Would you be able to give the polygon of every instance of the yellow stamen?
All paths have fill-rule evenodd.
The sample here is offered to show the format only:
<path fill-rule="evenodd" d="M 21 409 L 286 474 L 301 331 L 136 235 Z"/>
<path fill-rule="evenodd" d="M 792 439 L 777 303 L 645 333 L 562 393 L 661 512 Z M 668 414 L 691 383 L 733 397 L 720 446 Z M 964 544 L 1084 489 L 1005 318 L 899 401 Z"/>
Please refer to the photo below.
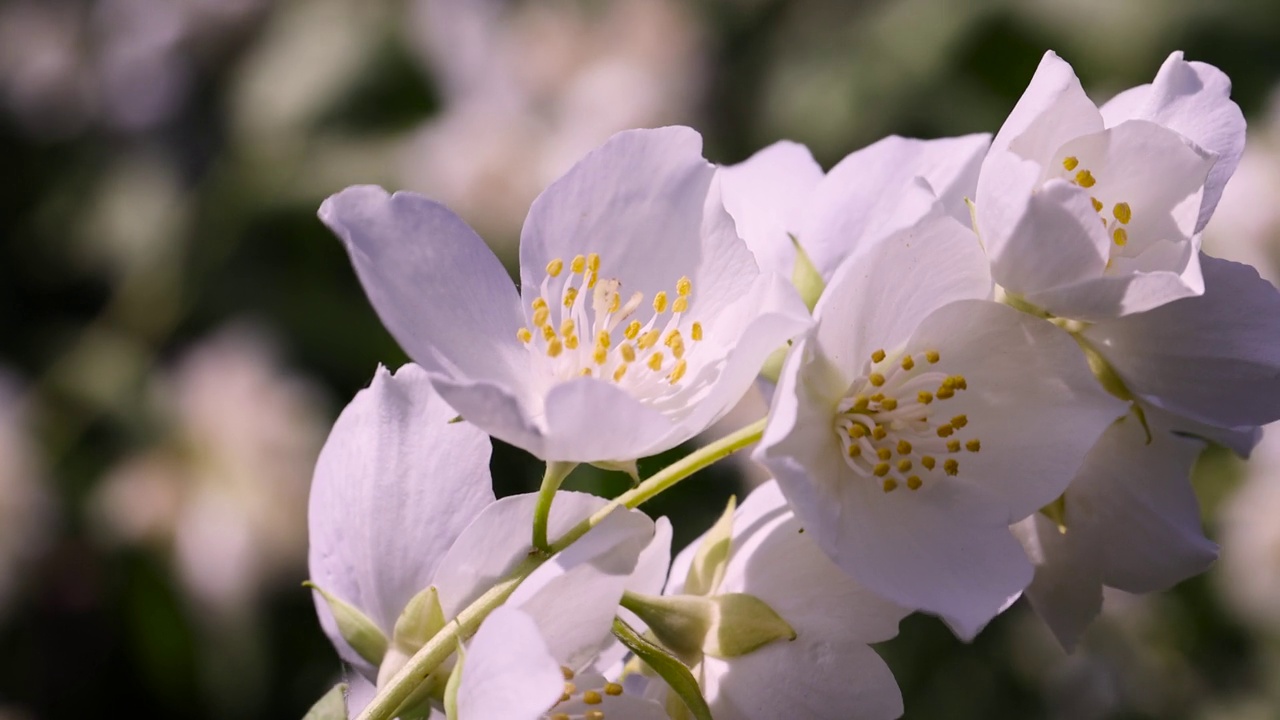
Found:
<path fill-rule="evenodd" d="M 549 310 L 545 307 L 540 307 L 535 310 L 533 317 L 533 324 L 538 327 L 545 326 L 549 318 Z"/>
<path fill-rule="evenodd" d="M 898 405 L 896 398 L 889 397 L 882 400 L 880 404 L 882 410 L 891 411 L 896 409 Z"/>
<path fill-rule="evenodd" d="M 1128 203 L 1122 202 L 1116 204 L 1113 208 L 1113 214 L 1116 219 L 1123 224 L 1127 224 L 1131 221 L 1132 215 L 1131 208 Z"/>
<path fill-rule="evenodd" d="M 907 355 L 902 358 L 901 367 L 905 370 L 909 371 L 913 369 L 915 365 L 914 360 L 911 355 Z"/>
<path fill-rule="evenodd" d="M 1096 179 L 1094 178 L 1089 170 L 1085 169 L 1076 173 L 1075 178 L 1075 182 L 1082 187 L 1089 188 L 1096 184 Z"/>
<path fill-rule="evenodd" d="M 1117 246 L 1123 246 L 1127 244 L 1127 231 L 1123 228 L 1116 228 L 1113 233 L 1113 240 Z"/>
<path fill-rule="evenodd" d="M 622 364 L 614 371 L 613 376 L 613 380 L 616 382 L 620 381 L 625 375 L 629 366 L 626 364 Z"/>
<path fill-rule="evenodd" d="M 573 258 L 570 265 L 572 273 L 583 273 L 585 266 L 585 259 L 583 255 L 578 255 Z"/>
<path fill-rule="evenodd" d="M 904 459 L 899 461 L 897 466 L 900 473 L 906 473 L 912 469 L 912 463 L 909 459 Z"/>
<path fill-rule="evenodd" d="M 554 259 L 547 264 L 546 269 L 548 275 L 554 278 L 559 276 L 563 269 L 564 263 L 562 259 Z"/>
<path fill-rule="evenodd" d="M 600 266 L 600 256 L 596 253 L 589 253 L 587 257 L 587 268 L 593 273 L 597 273 Z"/>
<path fill-rule="evenodd" d="M 871 358 L 873 363 L 877 363 L 881 362 L 885 359 L 886 355 L 885 351 L 882 349 L 877 349 L 872 353 Z"/>
<path fill-rule="evenodd" d="M 677 314 L 686 312 L 688 308 L 688 299 L 685 297 L 678 297 L 672 304 L 672 312 Z"/>
<path fill-rule="evenodd" d="M 858 439 L 865 437 L 867 434 L 867 430 L 863 425 L 857 424 L 852 424 L 847 432 L 851 438 Z"/>
<path fill-rule="evenodd" d="M 879 387 L 885 385 L 885 378 L 882 374 L 878 373 L 872 373 L 868 378 L 869 382 L 874 386 Z"/>
<path fill-rule="evenodd" d="M 917 396 L 918 402 L 925 405 L 930 404 L 933 400 L 933 394 L 927 391 L 920 391 Z"/>
<path fill-rule="evenodd" d="M 864 411 L 868 409 L 871 398 L 861 395 L 855 397 L 853 409 L 857 411 Z"/>
<path fill-rule="evenodd" d="M 582 699 L 585 704 L 594 705 L 602 703 L 602 697 L 600 693 L 594 690 L 588 690 L 583 693 Z"/>
<path fill-rule="evenodd" d="M 953 427 L 948 424 L 943 424 L 938 427 L 936 431 L 937 436 L 941 438 L 946 438 L 952 435 L 954 431 Z"/>
<path fill-rule="evenodd" d="M 959 452 L 961 446 L 959 440 L 949 440 L 946 445 L 948 451 L 952 453 Z"/>
<path fill-rule="evenodd" d="M 559 356 L 562 352 L 563 348 L 561 341 L 557 338 L 552 338 L 550 341 L 546 350 L 546 354 L 550 357 L 555 358 Z"/>
<path fill-rule="evenodd" d="M 593 360 L 598 365 L 602 365 L 606 362 L 608 355 L 608 350 L 605 348 L 597 345 L 593 352 Z"/>
<path fill-rule="evenodd" d="M 588 367 L 582 368 L 580 372 L 580 376 L 587 377 L 592 377 L 593 373 L 592 369 Z"/>
<path fill-rule="evenodd" d="M 909 488 L 914 491 L 919 489 L 922 485 L 922 481 L 918 476 L 912 475 L 907 478 L 907 484 Z"/>
<path fill-rule="evenodd" d="M 940 352 L 933 350 L 928 350 L 925 354 L 927 360 L 930 364 L 934 364 L 940 361 Z"/>
<path fill-rule="evenodd" d="M 660 338 L 660 332 L 655 329 L 651 329 L 642 335 L 637 342 L 639 349 L 646 350 L 654 346 Z"/>
<path fill-rule="evenodd" d="M 549 323 L 541 326 L 540 329 L 541 333 L 547 342 L 556 337 L 556 331 Z"/>
<path fill-rule="evenodd" d="M 661 313 L 665 311 L 667 306 L 667 295 L 665 291 L 660 291 L 654 295 L 653 306 L 656 313 Z"/>
<path fill-rule="evenodd" d="M 950 476 L 955 476 L 958 472 L 958 461 L 952 458 L 953 459 L 947 459 L 944 463 L 944 472 Z"/>
<path fill-rule="evenodd" d="M 597 340 L 596 342 L 597 346 L 607 349 L 611 347 L 611 335 L 606 331 L 600 331 L 597 336 Z"/>
<path fill-rule="evenodd" d="M 548 307 L 548 304 L 544 298 L 540 297 L 531 302 L 531 306 L 533 310 L 543 309 Z"/>
<path fill-rule="evenodd" d="M 517 332 L 517 336 L 520 342 L 527 344 L 532 340 L 532 333 L 528 328 L 522 327 Z"/>
<path fill-rule="evenodd" d="M 883 426 L 884 425 L 876 424 L 872 431 L 872 437 L 876 440 L 883 440 L 887 436 L 887 432 Z"/>
<path fill-rule="evenodd" d="M 888 462 L 880 462 L 875 465 L 872 473 L 878 477 L 883 477 L 889 473 L 891 468 Z"/>
<path fill-rule="evenodd" d="M 1095 212 L 1101 213 L 1104 207 L 1103 203 L 1095 197 L 1091 197 L 1091 203 Z"/>
<path fill-rule="evenodd" d="M 877 457 L 881 460 L 887 460 L 891 459 L 892 455 L 892 451 L 888 448 L 882 448 L 884 447 L 876 449 Z"/>
<path fill-rule="evenodd" d="M 921 458 L 921 462 L 924 467 L 929 470 L 933 470 L 936 464 L 936 459 L 931 456 L 924 456 Z"/>
<path fill-rule="evenodd" d="M 564 343 L 566 348 L 572 350 L 576 350 L 579 346 L 579 337 L 575 334 L 569 336 L 565 338 Z"/>
<path fill-rule="evenodd" d="M 965 445 L 966 449 L 971 452 L 979 452 L 981 445 L 979 439 L 972 439 L 967 441 Z"/>
<path fill-rule="evenodd" d="M 703 338 L 703 328 L 700 322 L 693 322 L 691 328 L 691 336 L 694 341 L 701 341 Z"/>
<path fill-rule="evenodd" d="M 663 355 L 659 352 L 654 352 L 649 358 L 647 362 L 648 367 L 654 371 L 660 370 L 663 362 Z"/>
<path fill-rule="evenodd" d="M 687 370 L 687 361 L 683 359 L 679 359 L 668 377 L 670 384 L 676 384 L 685 374 Z"/>
<path fill-rule="evenodd" d="M 887 493 L 891 492 L 896 489 L 898 485 L 897 481 L 893 478 L 886 478 L 883 482 L 882 487 L 884 492 Z"/>
<path fill-rule="evenodd" d="M 605 684 L 604 689 L 605 693 L 611 696 L 619 696 L 623 694 L 623 686 L 617 683 L 611 682 Z"/>
<path fill-rule="evenodd" d="M 565 289 L 563 303 L 564 308 L 571 308 L 576 300 L 578 293 L 578 289 L 571 287 Z"/>
<path fill-rule="evenodd" d="M 850 445 L 847 452 L 850 458 L 856 458 L 861 455 L 862 451 L 861 447 L 858 445 Z"/>
<path fill-rule="evenodd" d="M 619 351 L 625 362 L 634 362 L 636 358 L 635 348 L 629 343 L 625 343 L 619 347 Z"/>
<path fill-rule="evenodd" d="M 911 453 L 913 448 L 910 442 L 904 440 L 900 440 L 895 448 L 900 455 L 908 455 Z"/>
<path fill-rule="evenodd" d="M 954 390 L 951 388 L 944 385 L 938 388 L 935 397 L 940 400 L 944 400 L 952 398 L 954 395 Z"/>
<path fill-rule="evenodd" d="M 685 298 L 691 294 L 692 284 L 690 279 L 686 276 L 682 276 L 677 282 L 676 287 L 678 295 Z"/>
<path fill-rule="evenodd" d="M 1068 171 L 1074 170 L 1079 164 L 1078 158 L 1074 156 L 1071 156 L 1064 158 L 1063 163 L 1064 168 Z"/>
<path fill-rule="evenodd" d="M 958 429 L 967 426 L 967 415 L 961 414 L 954 417 L 949 421 L 951 425 Z"/>
<path fill-rule="evenodd" d="M 624 331 L 624 336 L 629 340 L 633 340 L 637 337 L 642 326 L 638 320 L 632 320 L 626 327 Z"/>

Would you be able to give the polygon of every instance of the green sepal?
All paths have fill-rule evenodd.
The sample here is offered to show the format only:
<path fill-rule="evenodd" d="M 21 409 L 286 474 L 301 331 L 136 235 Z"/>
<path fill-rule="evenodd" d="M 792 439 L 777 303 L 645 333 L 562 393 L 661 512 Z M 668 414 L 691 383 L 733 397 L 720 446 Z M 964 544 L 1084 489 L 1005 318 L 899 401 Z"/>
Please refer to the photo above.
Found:
<path fill-rule="evenodd" d="M 736 507 L 736 497 L 731 496 L 722 515 L 704 536 L 690 565 L 684 587 L 684 594 L 702 596 L 711 594 L 719 585 L 725 573 L 730 550 L 734 511 Z"/>
<path fill-rule="evenodd" d="M 392 646 L 408 655 L 412 655 L 420 649 L 445 626 L 446 621 L 436 588 L 430 585 L 411 599 L 397 620 L 392 634 Z"/>
<path fill-rule="evenodd" d="M 639 473 L 637 461 L 635 459 L 626 461 L 598 461 L 590 463 L 593 466 L 605 470 L 622 472 L 628 475 L 634 484 L 638 485 L 641 480 Z"/>
<path fill-rule="evenodd" d="M 443 702 L 447 720 L 455 720 L 459 717 L 457 704 L 465 657 L 465 649 L 459 640 L 456 651 L 457 659 L 446 683 Z"/>
<path fill-rule="evenodd" d="M 717 622 L 704 644 L 704 652 L 714 657 L 725 659 L 746 655 L 769 643 L 779 640 L 793 641 L 797 635 L 792 627 L 764 601 L 753 595 L 742 593 L 729 593 L 711 598 L 717 609 Z"/>
<path fill-rule="evenodd" d="M 716 608 L 713 599 L 692 595 L 652 596 L 626 592 L 619 604 L 637 615 L 649 628 L 650 633 L 687 666 L 693 666 L 701 662 L 704 652 L 704 646 L 716 623 Z"/>
<path fill-rule="evenodd" d="M 376 624 L 358 609 L 333 595 L 309 580 L 302 585 L 318 592 L 327 603 L 335 619 L 340 634 L 355 651 L 365 660 L 376 667 L 380 666 L 388 648 L 388 640 Z"/>
<path fill-rule="evenodd" d="M 633 628 L 620 618 L 615 618 L 613 625 L 613 633 L 616 638 L 659 676 L 684 703 L 684 710 L 691 714 L 696 720 L 713 720 L 712 716 L 696 680 L 687 666 L 660 646 L 645 638 Z"/>
<path fill-rule="evenodd" d="M 348 716 L 345 697 L 347 689 L 347 684 L 338 684 L 323 695 L 310 709 L 302 720 L 347 720 Z"/>
<path fill-rule="evenodd" d="M 796 253 L 791 280 L 808 310 L 812 313 L 825 288 L 825 282 L 809 256 L 794 235 L 788 234 Z"/>

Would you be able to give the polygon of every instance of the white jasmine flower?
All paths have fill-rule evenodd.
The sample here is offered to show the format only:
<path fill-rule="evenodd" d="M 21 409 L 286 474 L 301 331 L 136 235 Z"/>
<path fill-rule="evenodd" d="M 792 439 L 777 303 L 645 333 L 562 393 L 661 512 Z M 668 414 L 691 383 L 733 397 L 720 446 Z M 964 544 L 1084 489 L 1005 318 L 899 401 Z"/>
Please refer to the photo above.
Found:
<path fill-rule="evenodd" d="M 1171 54 L 1151 85 L 1130 89 L 1099 109 L 1088 99 L 1069 65 L 1050 51 L 992 144 L 978 180 L 977 224 L 991 258 L 995 280 L 1012 296 L 1052 315 L 1084 321 L 1095 321 L 1139 312 L 1203 292 L 1197 235 L 1209 219 L 1243 148 L 1244 121 L 1239 109 L 1229 98 L 1230 81 L 1213 66 L 1183 61 L 1181 53 Z"/>
<path fill-rule="evenodd" d="M 808 326 L 808 315 L 792 288 L 775 275 L 761 274 L 710 186 L 715 169 L 701 157 L 699 135 L 685 127 L 621 132 L 552 185 L 532 205 L 521 239 L 521 292 L 515 292 L 502 266 L 479 237 L 446 208 L 408 192 L 392 196 L 377 187 L 351 187 L 324 202 L 319 216 L 342 238 L 375 309 L 408 353 L 426 369 L 439 393 L 466 419 L 491 434 L 549 461 L 624 462 L 665 450 L 695 435 L 730 409 L 746 391 L 768 354 Z"/>
<path fill-rule="evenodd" d="M 973 234 L 950 218 L 933 216 L 850 259 L 837 271 L 816 309 L 817 330 L 797 345 L 783 370 L 770 419 L 756 457 L 771 469 L 807 530 L 833 561 L 860 583 L 896 603 L 942 615 L 961 636 L 971 637 L 1031 580 L 1032 568 L 1007 527 L 1060 496 L 1100 434 L 1126 408 L 1099 387 L 1067 332 L 1006 306 L 988 301 L 992 286 L 986 259 Z"/>

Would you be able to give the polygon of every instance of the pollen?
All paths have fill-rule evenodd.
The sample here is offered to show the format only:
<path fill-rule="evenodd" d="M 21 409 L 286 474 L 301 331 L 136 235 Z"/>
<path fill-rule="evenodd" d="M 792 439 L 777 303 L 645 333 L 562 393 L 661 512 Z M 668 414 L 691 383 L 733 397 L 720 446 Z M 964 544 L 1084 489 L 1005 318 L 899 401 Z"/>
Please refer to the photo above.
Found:
<path fill-rule="evenodd" d="M 925 468 L 929 470 L 933 470 L 936 464 L 936 460 L 934 457 L 926 455 L 921 458 L 921 463 Z"/>
<path fill-rule="evenodd" d="M 959 452 L 961 447 L 961 443 L 957 440 L 951 440 L 946 443 L 946 445 L 948 452 L 953 453 Z"/>
<path fill-rule="evenodd" d="M 926 360 L 931 364 L 935 364 L 940 361 L 940 353 L 935 350 L 930 350 L 925 352 Z"/>
<path fill-rule="evenodd" d="M 885 359 L 886 355 L 885 351 L 882 349 L 878 349 L 871 354 L 871 358 L 873 363 L 880 363 Z"/>
<path fill-rule="evenodd" d="M 646 350 L 656 345 L 660 337 L 660 332 L 656 330 L 649 330 L 640 337 L 637 344 L 640 350 Z"/>
<path fill-rule="evenodd" d="M 849 445 L 847 452 L 848 456 L 852 458 L 857 458 L 861 456 L 862 452 L 861 446 L 857 445 Z"/>
<path fill-rule="evenodd" d="M 687 361 L 683 359 L 679 359 L 668 377 L 669 383 L 673 385 L 683 378 L 687 370 Z"/>
<path fill-rule="evenodd" d="M 656 313 L 663 313 L 667 307 L 667 295 L 665 291 L 660 291 L 655 294 L 653 301 L 653 308 Z"/>
<path fill-rule="evenodd" d="M 677 281 L 676 286 L 677 292 L 680 297 L 686 297 L 690 295 L 692 290 L 692 284 L 690 279 L 686 276 L 683 276 Z"/>
<path fill-rule="evenodd" d="M 933 401 L 934 397 L 932 393 L 928 391 L 919 391 L 917 394 L 917 399 L 920 404 L 927 405 Z"/>
<path fill-rule="evenodd" d="M 638 336 L 642 326 L 638 320 L 632 320 L 626 327 L 624 331 L 624 337 L 629 340 L 633 340 Z"/>
<path fill-rule="evenodd" d="M 549 262 L 546 267 L 546 271 L 549 276 L 554 278 L 559 276 L 563 270 L 564 264 L 563 260 L 557 258 Z"/>
<path fill-rule="evenodd" d="M 1122 247 L 1126 245 L 1128 241 L 1127 231 L 1123 228 L 1116 228 L 1113 232 L 1113 239 L 1116 245 Z"/>
<path fill-rule="evenodd" d="M 583 273 L 586 263 L 585 257 L 581 255 L 578 255 L 573 258 L 570 265 L 572 273 L 579 274 Z"/>
<path fill-rule="evenodd" d="M 582 698 L 584 703 L 591 705 L 596 705 L 601 703 L 603 699 L 600 693 L 594 690 L 588 690 L 583 693 Z"/>
<path fill-rule="evenodd" d="M 900 440 L 897 445 L 896 449 L 899 455 L 909 455 L 913 450 L 911 443 L 905 440 Z"/>
<path fill-rule="evenodd" d="M 877 450 L 877 457 L 881 460 L 889 460 L 892 456 L 892 450 L 886 447 L 882 447 Z"/>
<path fill-rule="evenodd" d="M 881 409 L 888 411 L 894 410 L 898 407 L 898 403 L 896 399 L 891 397 L 883 399 L 880 403 Z"/>
<path fill-rule="evenodd" d="M 953 459 L 947 459 L 944 463 L 944 472 L 949 476 L 954 476 L 958 474 L 959 464 L 957 460 Z"/>
<path fill-rule="evenodd" d="M 556 331 L 549 323 L 541 326 L 540 331 L 545 341 L 549 341 L 556 337 Z"/>
<path fill-rule="evenodd" d="M 688 299 L 685 297 L 677 297 L 672 304 L 672 312 L 677 314 L 686 312 L 688 308 Z"/>
<path fill-rule="evenodd" d="M 912 461 L 905 459 L 898 461 L 897 468 L 900 473 L 905 473 L 911 470 L 913 466 Z"/>
<path fill-rule="evenodd" d="M 545 307 L 536 308 L 533 317 L 533 324 L 538 327 L 546 325 L 549 318 L 549 309 Z"/>
<path fill-rule="evenodd" d="M 608 349 L 597 345 L 592 354 L 593 361 L 598 365 L 604 365 L 608 358 Z"/>
<path fill-rule="evenodd" d="M 873 474 L 878 477 L 885 477 L 890 471 L 890 465 L 886 462 L 881 462 L 874 465 Z"/>
<path fill-rule="evenodd" d="M 877 424 L 872 432 L 872 437 L 876 440 L 883 440 L 887 436 L 887 432 L 883 425 Z"/>
<path fill-rule="evenodd" d="M 656 371 L 660 371 L 664 359 L 662 353 L 656 352 L 651 355 L 646 363 L 651 370 Z"/>
<path fill-rule="evenodd" d="M 590 253 L 587 257 L 587 261 L 586 265 L 588 270 L 593 273 L 598 273 L 600 265 L 600 256 L 596 253 Z"/>
<path fill-rule="evenodd" d="M 579 337 L 575 334 L 569 336 L 564 339 L 564 344 L 567 349 L 572 350 L 576 350 L 579 346 Z"/>
<path fill-rule="evenodd" d="M 893 478 L 885 478 L 882 484 L 883 492 L 888 493 L 894 491 L 898 486 L 898 482 Z"/>
<path fill-rule="evenodd" d="M 1089 170 L 1085 169 L 1076 173 L 1075 178 L 1075 183 L 1084 188 L 1088 188 L 1092 187 L 1096 184 L 1096 180 Z"/>
<path fill-rule="evenodd" d="M 636 353 L 634 347 L 629 343 L 624 343 L 619 348 L 619 352 L 626 363 L 634 362 L 636 358 Z"/>
<path fill-rule="evenodd" d="M 1104 205 L 1100 200 L 1095 197 L 1091 197 L 1091 203 L 1093 208 L 1096 212 L 1101 213 L 1104 207 Z"/>
<path fill-rule="evenodd" d="M 564 292 L 563 306 L 566 308 L 571 308 L 576 300 L 578 295 L 578 289 L 571 287 L 567 287 Z"/>
<path fill-rule="evenodd" d="M 868 409 L 871 401 L 871 399 L 864 395 L 860 395 L 855 398 L 852 409 L 856 411 L 864 411 Z"/>
<path fill-rule="evenodd" d="M 865 437 L 868 433 L 867 429 L 862 424 L 852 424 L 847 431 L 849 436 L 854 439 L 859 439 Z"/>
<path fill-rule="evenodd" d="M 561 355 L 563 350 L 563 346 L 561 342 L 558 338 L 552 338 L 547 346 L 546 353 L 549 357 L 555 358 Z"/>
<path fill-rule="evenodd" d="M 968 423 L 967 415 L 961 414 L 955 416 L 950 420 L 950 424 L 957 429 L 964 428 Z"/>
<path fill-rule="evenodd" d="M 623 694 L 623 686 L 617 683 L 611 682 L 605 684 L 604 689 L 605 694 L 612 696 L 619 696 Z"/>
<path fill-rule="evenodd" d="M 907 478 L 907 484 L 908 488 L 914 491 L 919 489 L 922 485 L 922 481 L 918 476 L 912 475 Z"/>
<path fill-rule="evenodd" d="M 907 355 L 902 358 L 901 362 L 901 366 L 904 370 L 909 371 L 913 369 L 915 365 L 914 359 L 909 355 Z"/>
<path fill-rule="evenodd" d="M 1130 205 L 1126 202 L 1116 203 L 1113 209 L 1113 214 L 1116 220 L 1123 224 L 1127 224 L 1131 221 L 1132 213 Z"/>
<path fill-rule="evenodd" d="M 612 375 L 614 382 L 620 382 L 627 372 L 629 365 L 624 363 L 624 364 L 619 365 Z"/>
<path fill-rule="evenodd" d="M 965 442 L 965 447 L 968 451 L 973 452 L 979 452 L 981 448 L 980 440 L 976 439 L 972 439 Z"/>
<path fill-rule="evenodd" d="M 597 346 L 607 349 L 611 347 L 611 335 L 606 331 L 600 331 L 597 335 L 597 340 L 596 342 Z"/>
<path fill-rule="evenodd" d="M 570 318 L 567 318 L 562 321 L 560 329 L 560 334 L 565 337 L 567 337 L 573 334 L 576 328 L 574 320 Z"/>
<path fill-rule="evenodd" d="M 941 438 L 946 438 L 951 436 L 955 430 L 950 424 L 943 424 L 938 427 L 936 431 L 937 436 Z"/>
<path fill-rule="evenodd" d="M 1063 159 L 1063 166 L 1067 171 L 1071 171 L 1075 169 L 1079 164 L 1079 160 L 1074 156 L 1069 156 Z"/>
<path fill-rule="evenodd" d="M 699 322 L 693 322 L 690 329 L 692 339 L 695 341 L 701 341 L 703 338 L 703 325 Z"/>
<path fill-rule="evenodd" d="M 883 386 L 885 383 L 885 378 L 882 374 L 878 373 L 871 373 L 868 377 L 868 381 L 874 386 L 879 387 Z"/>
<path fill-rule="evenodd" d="M 528 328 L 522 327 L 517 332 L 517 338 L 523 343 L 528 344 L 532 339 L 532 333 Z"/>

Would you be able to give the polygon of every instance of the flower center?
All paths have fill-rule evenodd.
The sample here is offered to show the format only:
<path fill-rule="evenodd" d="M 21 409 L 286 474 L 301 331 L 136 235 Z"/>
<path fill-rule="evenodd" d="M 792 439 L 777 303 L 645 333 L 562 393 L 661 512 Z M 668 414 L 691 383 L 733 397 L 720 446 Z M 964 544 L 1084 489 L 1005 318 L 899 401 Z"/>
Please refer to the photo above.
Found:
<path fill-rule="evenodd" d="M 638 397 L 648 398 L 667 393 L 680 383 L 689 370 L 687 355 L 704 336 L 702 323 L 685 318 L 691 303 L 692 283 L 687 276 L 677 281 L 674 294 L 659 290 L 648 305 L 653 310 L 646 323 L 635 317 L 646 313 L 643 293 L 635 292 L 623 302 L 620 280 L 599 277 L 600 256 L 594 253 L 574 257 L 567 265 L 561 258 L 548 263 L 538 297 L 531 302 L 531 327 L 522 327 L 516 335 L 554 379 L 562 381 L 580 376 L 595 377 L 621 385 Z"/>
<path fill-rule="evenodd" d="M 918 490 L 924 483 L 923 478 L 935 472 L 953 476 L 958 475 L 960 463 L 956 455 L 962 451 L 980 452 L 979 438 L 960 439 L 969 420 L 963 413 L 946 418 L 945 403 L 968 388 L 963 375 L 949 375 L 931 368 L 941 360 L 940 352 L 934 350 L 891 357 L 881 348 L 872 353 L 864 375 L 850 384 L 849 393 L 838 405 L 834 429 L 841 442 L 846 462 L 859 476 L 878 481 L 884 492 L 891 492 L 904 483 L 910 490 Z"/>
<path fill-rule="evenodd" d="M 1126 246 L 1129 240 L 1127 226 L 1132 221 L 1132 209 L 1128 202 L 1117 202 L 1111 205 L 1109 219 L 1106 212 L 1107 204 L 1095 196 L 1090 197 L 1094 209 L 1099 215 L 1103 225 L 1114 244 L 1113 251 Z M 1089 169 L 1080 167 L 1080 160 L 1075 156 L 1068 156 L 1061 161 L 1068 181 L 1085 189 L 1092 189 L 1098 181 Z"/>
<path fill-rule="evenodd" d="M 548 714 L 544 716 L 547 720 L 606 720 L 605 705 L 607 698 L 621 696 L 624 690 L 622 685 L 614 682 L 604 682 L 602 677 L 591 675 L 585 676 L 581 679 L 589 681 L 590 689 L 582 689 L 579 682 L 575 682 L 575 674 L 570 668 L 562 666 L 561 670 L 565 681 L 561 696 Z"/>

